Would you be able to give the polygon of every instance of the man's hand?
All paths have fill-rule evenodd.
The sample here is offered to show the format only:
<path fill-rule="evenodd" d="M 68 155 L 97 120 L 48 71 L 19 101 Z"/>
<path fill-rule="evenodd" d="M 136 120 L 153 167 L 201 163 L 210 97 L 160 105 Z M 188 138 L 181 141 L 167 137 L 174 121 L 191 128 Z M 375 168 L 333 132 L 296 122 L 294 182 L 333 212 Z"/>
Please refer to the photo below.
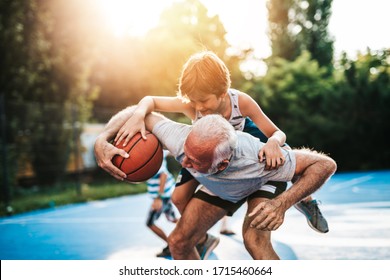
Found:
<path fill-rule="evenodd" d="M 260 203 L 254 208 L 252 212 L 247 215 L 250 217 L 254 217 L 250 225 L 253 228 L 260 230 L 270 231 L 278 229 L 282 224 L 284 220 L 285 211 L 286 211 L 281 200 L 275 199 L 271 199 L 273 200 L 264 201 Z"/>
<path fill-rule="evenodd" d="M 113 164 L 111 160 L 117 154 L 127 159 L 129 156 L 124 150 L 117 148 L 108 142 L 103 138 L 98 138 L 95 143 L 94 148 L 95 157 L 98 165 L 100 167 L 117 179 L 122 181 L 126 178 L 126 174 L 116 167 Z"/>

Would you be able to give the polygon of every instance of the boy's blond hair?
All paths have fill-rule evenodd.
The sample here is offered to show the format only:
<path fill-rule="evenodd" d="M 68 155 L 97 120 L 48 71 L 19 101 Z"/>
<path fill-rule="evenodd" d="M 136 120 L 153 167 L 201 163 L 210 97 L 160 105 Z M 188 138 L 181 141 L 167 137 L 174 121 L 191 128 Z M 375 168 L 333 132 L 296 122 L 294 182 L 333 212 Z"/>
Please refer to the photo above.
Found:
<path fill-rule="evenodd" d="M 188 61 L 184 64 L 181 76 L 179 82 L 179 87 L 178 96 L 188 103 L 191 96 L 197 96 L 213 94 L 218 97 L 227 92 L 231 84 L 230 73 L 225 64 L 216 54 L 210 51 L 202 51 L 191 56 Z"/>

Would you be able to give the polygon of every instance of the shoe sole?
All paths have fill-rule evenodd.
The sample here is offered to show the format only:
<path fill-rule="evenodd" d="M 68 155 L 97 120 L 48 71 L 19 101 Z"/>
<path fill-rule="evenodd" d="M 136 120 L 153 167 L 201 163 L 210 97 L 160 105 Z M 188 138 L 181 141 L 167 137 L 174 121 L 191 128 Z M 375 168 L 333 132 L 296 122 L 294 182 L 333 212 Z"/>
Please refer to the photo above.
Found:
<path fill-rule="evenodd" d="M 218 237 L 216 237 L 216 239 L 207 250 L 204 255 L 202 259 L 203 260 L 207 260 L 213 250 L 216 248 L 220 241 L 220 238 Z"/>
<path fill-rule="evenodd" d="M 329 232 L 329 230 L 325 231 L 326 232 L 322 231 L 321 231 L 312 225 L 309 218 L 307 218 L 306 213 L 298 207 L 294 205 L 295 208 L 304 215 L 310 228 L 311 228 L 315 231 L 319 233 L 323 233 L 322 234 Z"/>

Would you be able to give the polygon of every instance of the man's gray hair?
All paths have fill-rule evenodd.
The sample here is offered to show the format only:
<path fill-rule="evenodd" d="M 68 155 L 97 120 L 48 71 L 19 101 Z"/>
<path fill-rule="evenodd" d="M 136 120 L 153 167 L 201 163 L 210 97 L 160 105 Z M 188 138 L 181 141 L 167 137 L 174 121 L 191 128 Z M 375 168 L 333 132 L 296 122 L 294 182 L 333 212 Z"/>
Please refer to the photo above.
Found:
<path fill-rule="evenodd" d="M 213 160 L 212 164 L 209 170 L 209 173 L 214 173 L 218 171 L 218 164 L 226 159 L 230 159 L 235 148 L 237 144 L 237 135 L 232 125 L 225 119 L 220 115 L 215 114 L 211 114 L 203 117 L 194 123 L 192 130 L 192 132 L 196 134 L 197 138 L 203 142 L 210 141 L 215 141 L 218 143 L 214 151 Z"/>

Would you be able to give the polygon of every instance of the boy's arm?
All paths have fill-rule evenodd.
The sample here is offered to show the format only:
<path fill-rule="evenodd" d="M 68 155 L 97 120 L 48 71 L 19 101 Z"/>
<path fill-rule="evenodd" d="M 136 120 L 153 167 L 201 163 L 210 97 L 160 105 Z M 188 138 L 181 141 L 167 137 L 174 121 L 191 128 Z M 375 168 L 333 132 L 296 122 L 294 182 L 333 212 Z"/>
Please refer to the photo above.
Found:
<path fill-rule="evenodd" d="M 164 194 L 167 177 L 167 174 L 164 172 L 162 172 L 160 176 L 160 179 L 159 194 L 160 199 Z"/>
<path fill-rule="evenodd" d="M 128 119 L 119 130 L 114 140 L 114 141 L 120 143 L 123 139 L 123 144 L 125 147 L 132 137 L 138 132 L 140 132 L 143 138 L 146 139 L 145 122 L 145 116 L 150 113 L 154 111 L 161 112 L 173 112 L 182 113 L 191 118 L 191 119 L 195 117 L 194 109 L 188 104 L 183 103 L 179 98 L 175 97 L 151 96 L 147 96 L 142 98 L 138 105 L 131 118 Z"/>
<path fill-rule="evenodd" d="M 285 159 L 283 155 L 280 150 L 280 147 L 284 145 L 286 140 L 286 136 L 284 132 L 279 129 L 268 117 L 262 110 L 258 104 L 248 95 L 244 93 L 240 92 L 239 98 L 240 108 L 243 115 L 250 117 L 257 127 L 268 139 L 265 146 L 260 150 L 259 157 L 261 163 L 265 158 L 266 162 L 266 169 L 272 169 L 277 168 L 283 164 Z"/>
<path fill-rule="evenodd" d="M 162 205 L 162 197 L 164 194 L 165 187 L 167 178 L 167 174 L 164 172 L 162 172 L 159 177 L 159 188 L 158 195 L 154 200 L 152 207 L 154 210 L 158 211 L 161 209 Z"/>

